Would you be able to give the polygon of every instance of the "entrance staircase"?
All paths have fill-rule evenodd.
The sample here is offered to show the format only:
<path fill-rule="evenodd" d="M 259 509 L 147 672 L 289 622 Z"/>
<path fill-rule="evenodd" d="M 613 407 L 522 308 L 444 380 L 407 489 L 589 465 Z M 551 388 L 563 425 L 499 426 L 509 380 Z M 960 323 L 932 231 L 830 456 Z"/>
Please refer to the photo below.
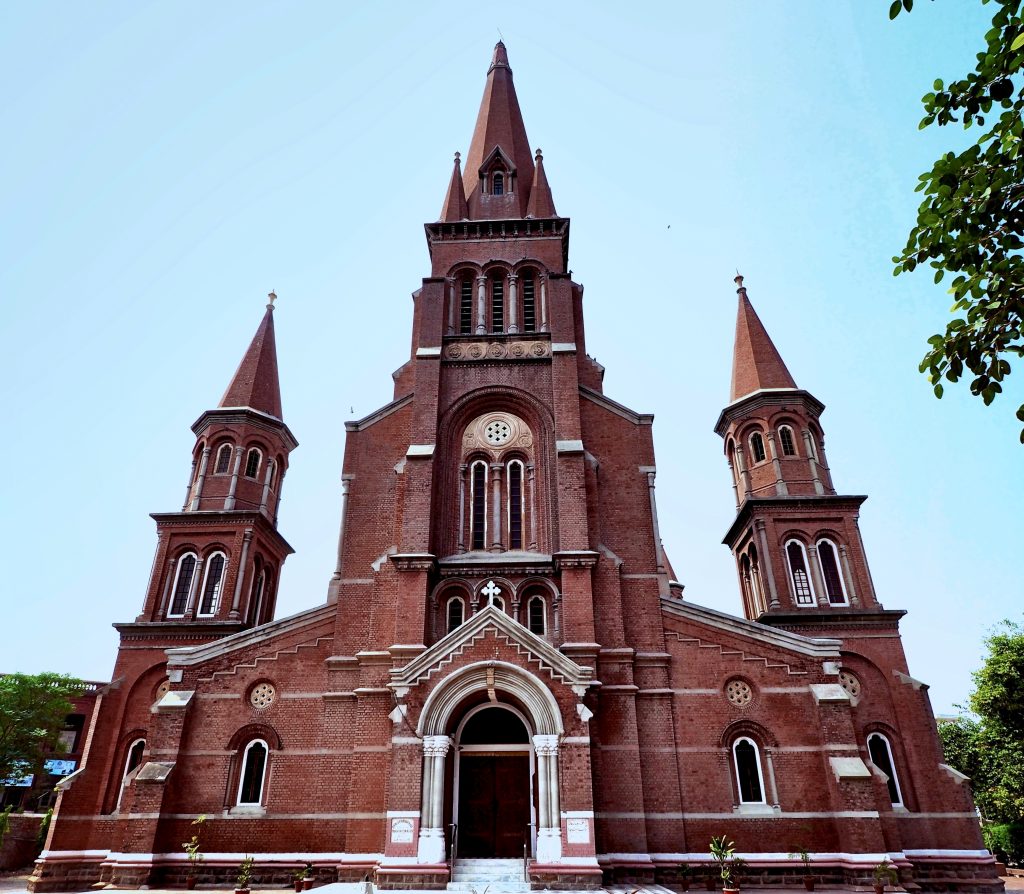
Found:
<path fill-rule="evenodd" d="M 528 894 L 531 889 L 529 883 L 524 880 L 524 868 L 522 859 L 456 859 L 452 872 L 452 880 L 447 884 L 448 891 L 484 894 L 485 888 L 488 894 Z"/>

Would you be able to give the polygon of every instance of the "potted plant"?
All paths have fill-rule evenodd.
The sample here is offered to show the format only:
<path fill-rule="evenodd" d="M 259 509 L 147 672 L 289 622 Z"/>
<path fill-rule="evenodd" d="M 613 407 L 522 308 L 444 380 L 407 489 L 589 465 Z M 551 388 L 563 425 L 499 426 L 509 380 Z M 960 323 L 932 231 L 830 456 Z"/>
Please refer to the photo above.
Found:
<path fill-rule="evenodd" d="M 815 880 L 811 872 L 811 859 L 809 851 L 805 847 L 799 846 L 788 856 L 793 857 L 798 857 L 801 861 L 803 865 L 805 874 L 803 879 L 803 883 L 806 891 L 810 892 L 814 890 Z"/>
<path fill-rule="evenodd" d="M 885 858 L 873 868 L 873 877 L 874 881 L 873 886 L 875 894 L 883 894 L 887 883 L 895 886 L 898 879 L 898 875 L 895 867 Z"/>
<path fill-rule="evenodd" d="M 306 862 L 303 872 L 303 884 L 304 890 L 309 890 L 313 887 L 314 877 L 314 870 L 311 862 Z"/>
<path fill-rule="evenodd" d="M 186 878 L 186 888 L 190 890 L 195 888 L 197 881 L 197 874 L 199 867 L 203 860 L 201 849 L 201 829 L 207 818 L 205 814 L 200 814 L 191 824 L 195 829 L 189 841 L 183 842 L 182 846 L 186 853 L 189 866 Z"/>
<path fill-rule="evenodd" d="M 248 894 L 251 879 L 254 860 L 253 856 L 248 856 L 240 863 L 236 881 L 235 894 Z"/>
<path fill-rule="evenodd" d="M 718 865 L 722 886 L 723 894 L 736 894 L 739 889 L 734 880 L 735 864 L 734 860 L 735 846 L 734 842 L 728 840 L 725 835 L 712 837 L 709 847 L 711 855 Z"/>
<path fill-rule="evenodd" d="M 689 864 L 684 862 L 679 865 L 678 870 L 679 881 L 682 892 L 689 892 L 690 880 L 689 876 L 690 872 Z"/>
<path fill-rule="evenodd" d="M 293 874 L 293 883 L 295 892 L 301 892 L 303 891 L 305 875 L 305 868 L 299 868 Z"/>

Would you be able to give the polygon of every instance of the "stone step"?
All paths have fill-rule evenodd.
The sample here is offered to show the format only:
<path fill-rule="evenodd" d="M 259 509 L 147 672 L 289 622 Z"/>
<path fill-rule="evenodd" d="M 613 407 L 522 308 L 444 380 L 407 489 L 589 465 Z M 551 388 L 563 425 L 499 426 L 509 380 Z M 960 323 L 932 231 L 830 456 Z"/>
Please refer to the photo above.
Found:
<path fill-rule="evenodd" d="M 453 892 L 462 892 L 483 894 L 485 888 L 488 894 L 529 894 L 531 887 L 527 882 L 517 881 L 485 879 L 480 879 L 471 882 L 467 881 L 461 882 L 448 882 L 447 890 Z"/>

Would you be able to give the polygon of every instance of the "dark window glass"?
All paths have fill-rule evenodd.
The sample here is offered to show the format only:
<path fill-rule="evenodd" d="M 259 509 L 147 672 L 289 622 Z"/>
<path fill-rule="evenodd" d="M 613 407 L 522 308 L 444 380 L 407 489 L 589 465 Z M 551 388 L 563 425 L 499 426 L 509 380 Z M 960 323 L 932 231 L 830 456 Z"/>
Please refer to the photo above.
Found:
<path fill-rule="evenodd" d="M 797 603 L 801 605 L 811 605 L 814 601 L 802 548 L 797 542 L 790 542 L 786 549 Z"/>
<path fill-rule="evenodd" d="M 263 604 L 263 596 L 265 581 L 265 575 L 261 572 L 255 584 L 252 596 L 252 622 L 257 625 L 263 622 L 261 618 Z"/>
<path fill-rule="evenodd" d="M 522 474 L 523 468 L 521 462 L 514 462 L 509 465 L 508 481 L 509 485 L 509 548 L 513 550 L 519 550 L 523 548 L 523 525 Z"/>
<path fill-rule="evenodd" d="M 529 629 L 534 633 L 541 636 L 545 635 L 545 604 L 543 598 L 536 596 L 529 601 L 528 610 L 528 619 Z"/>
<path fill-rule="evenodd" d="M 215 474 L 223 474 L 229 471 L 232 448 L 231 444 L 224 444 L 218 450 L 215 468 Z"/>
<path fill-rule="evenodd" d="M 492 326 L 491 328 L 493 332 L 502 332 L 504 329 L 504 278 L 501 274 L 493 278 L 492 283 Z"/>
<path fill-rule="evenodd" d="M 831 542 L 822 540 L 818 544 L 818 554 L 822 572 L 824 584 L 829 602 L 833 604 L 844 604 L 846 600 L 843 592 L 841 579 L 838 567 L 835 551 Z"/>
<path fill-rule="evenodd" d="M 200 615 L 209 615 L 215 613 L 222 582 L 225 560 L 223 554 L 216 554 L 208 561 L 207 575 L 199 610 Z"/>
<path fill-rule="evenodd" d="M 530 740 L 528 731 L 520 719 L 512 712 L 504 708 L 490 707 L 478 712 L 469 719 L 463 729 L 459 740 L 461 744 L 528 744 Z"/>
<path fill-rule="evenodd" d="M 757 749 L 750 740 L 743 739 L 735 744 L 734 753 L 741 803 L 764 803 L 759 773 Z"/>
<path fill-rule="evenodd" d="M 527 275 L 522 280 L 523 320 L 523 332 L 534 332 L 536 328 L 535 282 L 532 275 Z"/>
<path fill-rule="evenodd" d="M 504 177 L 502 173 L 496 172 L 493 176 L 493 184 L 492 191 L 494 195 L 502 195 L 504 192 Z"/>
<path fill-rule="evenodd" d="M 255 478 L 258 474 L 261 456 L 259 451 L 255 449 L 251 449 L 248 453 L 245 472 L 245 476 L 251 478 Z"/>
<path fill-rule="evenodd" d="M 792 431 L 788 426 L 784 426 L 779 429 L 779 435 L 783 454 L 786 456 L 792 456 L 796 455 L 796 450 Z"/>
<path fill-rule="evenodd" d="M 460 302 L 460 319 L 459 330 L 460 334 L 472 334 L 472 328 L 473 279 L 467 277 L 463 279 L 461 283 Z"/>
<path fill-rule="evenodd" d="M 464 621 L 464 602 L 459 598 L 451 598 L 447 605 L 447 629 L 449 633 L 461 625 Z"/>
<path fill-rule="evenodd" d="M 262 799 L 263 779 L 267 755 L 267 748 L 262 742 L 258 741 L 246 749 L 245 756 L 245 761 L 242 772 L 242 778 L 238 802 L 240 804 L 260 804 Z"/>
<path fill-rule="evenodd" d="M 126 776 L 139 767 L 141 764 L 146 743 L 145 740 L 137 740 L 131 747 L 127 760 L 125 774 Z"/>
<path fill-rule="evenodd" d="M 172 615 L 180 615 L 184 613 L 196 566 L 196 557 L 188 554 L 179 563 L 177 579 L 169 612 Z"/>
<path fill-rule="evenodd" d="M 766 457 L 765 448 L 762 436 L 758 432 L 751 436 L 750 442 L 754 461 L 756 463 L 764 461 Z"/>
<path fill-rule="evenodd" d="M 486 474 L 485 465 L 481 462 L 473 464 L 472 473 L 472 515 L 471 520 L 472 532 L 472 549 L 476 550 L 485 549 L 486 484 Z"/>
<path fill-rule="evenodd" d="M 892 805 L 897 805 L 902 803 L 895 770 L 893 766 L 887 739 L 880 734 L 876 733 L 868 737 L 868 748 L 871 761 L 888 777 L 887 785 Z"/>

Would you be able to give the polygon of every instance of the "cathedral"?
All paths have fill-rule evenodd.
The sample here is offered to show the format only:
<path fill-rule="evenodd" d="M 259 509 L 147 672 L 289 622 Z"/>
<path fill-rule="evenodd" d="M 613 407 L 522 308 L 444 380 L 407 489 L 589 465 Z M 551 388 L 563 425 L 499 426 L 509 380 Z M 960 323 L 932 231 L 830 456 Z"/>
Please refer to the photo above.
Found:
<path fill-rule="evenodd" d="M 945 765 L 926 686 L 910 675 L 898 630 L 904 611 L 882 607 L 857 523 L 864 497 L 837 492 L 825 450 L 821 401 L 795 383 L 737 275 L 738 309 L 729 400 L 715 424 L 730 472 L 736 516 L 724 539 L 735 559 L 743 615 L 728 615 L 685 600 L 659 533 L 652 419 L 603 393 L 603 368 L 586 353 L 582 288 L 568 272 L 569 219 L 558 214 L 541 153 L 530 148 L 505 46 L 497 43 L 465 162 L 457 154 L 439 218 L 425 225 L 431 268 L 415 292 L 410 354 L 394 375 L 394 400 L 346 427 L 337 554 L 321 605 L 276 619 L 277 588 L 291 547 L 277 527 L 277 509 L 296 438 L 283 419 L 272 300 L 220 403 L 197 419 L 187 496 L 180 510 L 156 513 L 157 550 L 138 616 L 122 624 L 113 682 L 98 695 L 82 767 L 64 781 L 48 839 L 29 884 L 33 891 L 80 890 L 101 882 L 124 886 L 230 883 L 248 854 L 259 884 L 279 883 L 307 863 L 318 881 L 368 881 L 386 889 L 590 889 L 621 883 L 674 885 L 711 879 L 710 838 L 725 834 L 743 858 L 743 884 L 798 884 L 803 850 L 819 883 L 867 886 L 878 863 L 888 858 L 907 891 L 1002 891 L 992 858 L 984 848 L 967 778 Z M 204 859 L 191 866 L 181 846 L 197 833 Z"/>

